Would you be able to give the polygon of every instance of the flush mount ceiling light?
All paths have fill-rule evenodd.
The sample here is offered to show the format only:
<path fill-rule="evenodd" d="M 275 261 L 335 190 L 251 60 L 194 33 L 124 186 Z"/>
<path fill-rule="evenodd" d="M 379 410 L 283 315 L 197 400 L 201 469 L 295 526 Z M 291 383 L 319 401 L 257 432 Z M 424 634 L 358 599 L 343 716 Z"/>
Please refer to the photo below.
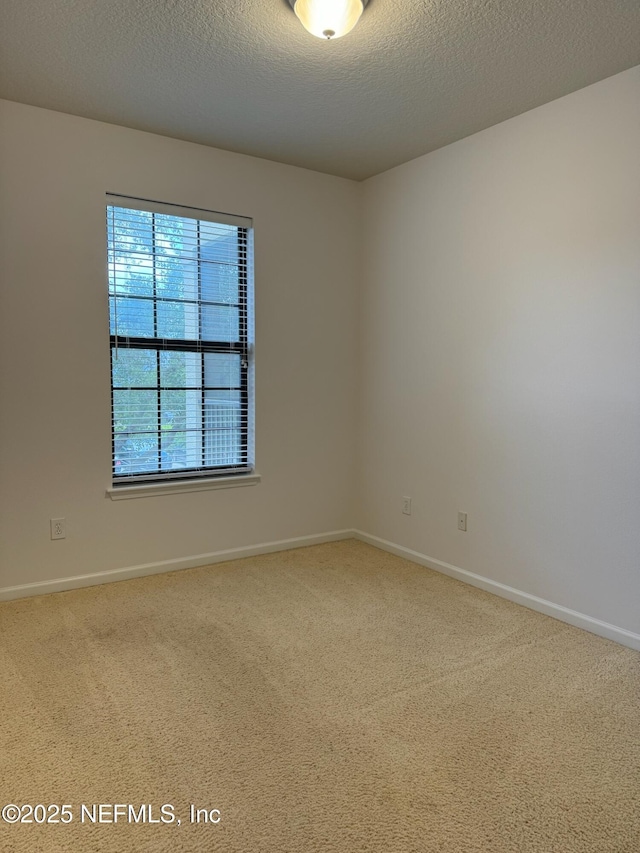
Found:
<path fill-rule="evenodd" d="M 350 32 L 357 23 L 368 0 L 288 0 L 295 13 L 307 31 L 316 36 L 323 39 L 336 39 Z"/>

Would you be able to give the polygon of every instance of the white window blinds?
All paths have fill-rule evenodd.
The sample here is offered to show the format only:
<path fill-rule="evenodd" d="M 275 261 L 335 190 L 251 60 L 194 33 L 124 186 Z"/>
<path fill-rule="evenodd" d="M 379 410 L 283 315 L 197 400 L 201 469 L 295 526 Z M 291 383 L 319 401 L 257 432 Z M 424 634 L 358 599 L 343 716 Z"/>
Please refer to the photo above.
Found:
<path fill-rule="evenodd" d="M 251 416 L 252 301 L 251 219 L 114 196 L 107 196 L 107 227 L 111 362 L 113 471 L 114 484 L 242 473 L 252 470 Z"/>

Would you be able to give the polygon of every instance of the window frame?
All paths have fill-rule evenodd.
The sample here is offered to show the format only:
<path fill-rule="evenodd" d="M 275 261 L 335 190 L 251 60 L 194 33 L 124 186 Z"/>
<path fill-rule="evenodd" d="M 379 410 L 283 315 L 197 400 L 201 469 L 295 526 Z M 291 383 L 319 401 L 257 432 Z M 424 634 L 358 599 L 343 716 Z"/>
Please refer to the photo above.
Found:
<path fill-rule="evenodd" d="M 121 497 L 140 497 L 144 495 L 251 485 L 259 481 L 254 462 L 254 404 L 253 275 L 253 223 L 252 218 L 112 193 L 106 193 L 109 325 L 111 413 L 111 488 L 106 491 L 113 499 Z M 118 294 L 117 285 L 112 286 L 111 258 L 113 241 L 109 236 L 109 220 L 112 207 L 191 220 L 196 223 L 197 243 L 196 269 L 198 286 L 196 299 L 183 301 L 197 306 L 198 337 L 193 339 L 158 336 L 158 305 L 163 301 L 172 301 L 170 296 L 158 298 L 155 259 L 158 255 L 154 232 L 151 256 L 153 260 L 153 293 L 151 297 L 127 293 L 127 297 L 144 299 L 153 305 L 154 337 L 130 336 L 111 326 L 111 304 L 117 305 Z M 158 465 L 157 470 L 116 474 L 116 435 L 114 391 L 127 390 L 114 384 L 113 349 L 152 351 L 156 353 L 157 381 L 153 388 L 158 398 Z M 201 464 L 187 468 L 162 470 L 162 391 L 166 389 L 160 383 L 161 352 L 191 352 L 200 355 L 200 418 Z M 202 298 L 202 263 L 209 263 L 201 257 L 202 246 L 200 239 L 201 222 L 238 227 L 238 301 L 238 338 L 231 341 L 202 339 L 202 306 L 209 303 Z M 240 415 L 240 460 L 238 464 L 206 465 L 206 390 L 210 390 L 205 384 L 205 353 L 237 353 L 240 357 L 239 409 Z M 141 385 L 128 390 L 146 390 Z M 169 390 L 181 390 L 172 386 Z"/>

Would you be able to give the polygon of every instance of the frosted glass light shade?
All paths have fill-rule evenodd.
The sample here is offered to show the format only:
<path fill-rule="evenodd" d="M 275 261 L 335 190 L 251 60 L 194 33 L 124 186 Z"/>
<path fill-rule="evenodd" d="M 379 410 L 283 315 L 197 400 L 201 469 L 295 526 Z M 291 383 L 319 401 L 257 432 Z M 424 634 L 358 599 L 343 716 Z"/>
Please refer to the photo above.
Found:
<path fill-rule="evenodd" d="M 365 3 L 361 0 L 294 0 L 290 0 L 296 14 L 307 31 L 320 38 L 327 39 L 333 39 L 341 37 L 351 31 L 361 16 Z"/>

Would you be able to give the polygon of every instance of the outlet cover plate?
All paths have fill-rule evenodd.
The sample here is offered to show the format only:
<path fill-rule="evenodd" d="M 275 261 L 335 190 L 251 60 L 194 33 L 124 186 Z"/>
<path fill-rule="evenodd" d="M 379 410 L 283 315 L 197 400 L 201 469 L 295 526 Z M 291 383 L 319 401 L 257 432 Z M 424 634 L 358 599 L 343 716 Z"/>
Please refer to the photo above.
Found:
<path fill-rule="evenodd" d="M 50 519 L 50 532 L 52 540 L 57 540 L 66 538 L 65 518 L 58 518 L 56 519 Z"/>

